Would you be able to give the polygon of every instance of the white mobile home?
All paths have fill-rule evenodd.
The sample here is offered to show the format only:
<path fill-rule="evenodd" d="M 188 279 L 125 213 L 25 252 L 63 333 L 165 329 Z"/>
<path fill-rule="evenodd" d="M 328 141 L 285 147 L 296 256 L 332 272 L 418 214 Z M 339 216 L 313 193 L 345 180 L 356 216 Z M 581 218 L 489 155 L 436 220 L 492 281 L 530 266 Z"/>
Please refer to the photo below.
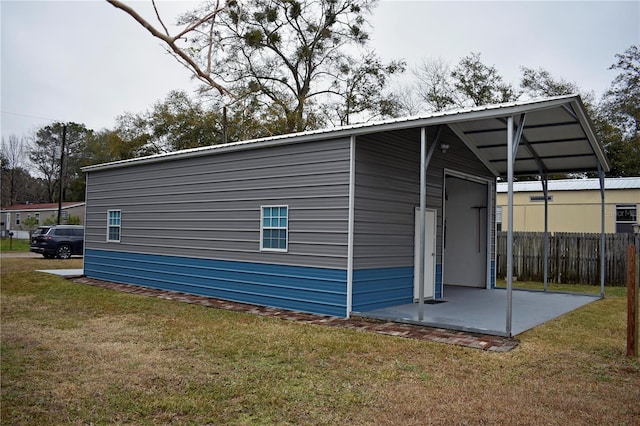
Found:
<path fill-rule="evenodd" d="M 506 104 L 275 137 L 183 151 L 87 167 L 85 273 L 88 277 L 315 313 L 340 316 L 419 301 L 422 310 L 425 301 L 446 297 L 445 285 L 491 289 L 495 284 L 495 221 L 496 177 L 557 172 L 608 170 L 606 157 L 592 130 L 579 96 L 567 96 L 536 101 Z"/>
<path fill-rule="evenodd" d="M 46 222 L 55 222 L 60 209 L 61 221 L 62 224 L 67 224 L 70 218 L 74 217 L 79 218 L 81 224 L 85 214 L 85 202 L 65 202 L 60 205 L 57 203 L 37 203 L 21 204 L 5 207 L 0 209 L 0 216 L 2 219 L 0 226 L 0 234 L 4 237 L 12 233 L 14 238 L 21 239 L 30 239 L 30 230 L 23 222 L 31 217 L 37 219 L 37 226 Z"/>

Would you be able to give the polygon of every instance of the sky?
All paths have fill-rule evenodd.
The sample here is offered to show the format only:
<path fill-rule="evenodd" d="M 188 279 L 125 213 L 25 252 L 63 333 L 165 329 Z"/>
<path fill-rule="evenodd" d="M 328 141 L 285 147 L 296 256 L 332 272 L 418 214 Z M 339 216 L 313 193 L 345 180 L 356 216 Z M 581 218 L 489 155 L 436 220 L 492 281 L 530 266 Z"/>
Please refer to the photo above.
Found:
<path fill-rule="evenodd" d="M 82 123 L 94 130 L 114 127 L 116 117 L 125 113 L 142 113 L 173 90 L 195 91 L 198 84 L 191 79 L 191 73 L 165 51 L 163 45 L 129 16 L 103 1 L 14 1 L 0 0 L 0 91 L 1 111 L 0 128 L 3 139 L 13 134 L 22 137 L 55 121 Z M 439 58 L 453 66 L 472 52 L 480 52 L 483 63 L 495 67 L 507 82 L 518 85 L 522 66 L 547 69 L 554 77 L 563 78 L 600 97 L 618 73 L 607 68 L 615 61 L 615 55 L 640 42 L 640 1 L 634 1 L 532 1 L 413 1 L 381 0 L 370 18 L 371 46 L 385 60 L 404 59 L 411 68 L 424 59 Z M 159 0 L 160 13 L 169 22 L 174 22 L 170 17 L 193 8 L 198 2 Z M 149 1 L 127 1 L 149 19 L 152 12 Z"/>

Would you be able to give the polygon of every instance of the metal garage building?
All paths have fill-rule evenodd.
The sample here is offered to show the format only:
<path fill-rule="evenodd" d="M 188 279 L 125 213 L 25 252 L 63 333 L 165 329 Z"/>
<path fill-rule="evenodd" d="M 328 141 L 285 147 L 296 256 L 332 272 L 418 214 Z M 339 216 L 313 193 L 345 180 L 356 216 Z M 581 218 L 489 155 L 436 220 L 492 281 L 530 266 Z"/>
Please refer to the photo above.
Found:
<path fill-rule="evenodd" d="M 87 167 L 85 273 L 88 277 L 208 296 L 229 300 L 343 317 L 413 303 L 418 309 L 417 321 L 428 324 L 429 301 L 447 298 L 447 288 L 477 288 L 489 290 L 495 286 L 495 190 L 497 177 L 511 182 L 514 175 L 542 175 L 563 172 L 608 171 L 608 164 L 578 95 L 506 104 L 294 134 L 189 150 Z M 489 330 L 511 336 L 511 285 L 509 281 L 505 330 Z M 476 329 L 473 324 L 454 328 Z"/>

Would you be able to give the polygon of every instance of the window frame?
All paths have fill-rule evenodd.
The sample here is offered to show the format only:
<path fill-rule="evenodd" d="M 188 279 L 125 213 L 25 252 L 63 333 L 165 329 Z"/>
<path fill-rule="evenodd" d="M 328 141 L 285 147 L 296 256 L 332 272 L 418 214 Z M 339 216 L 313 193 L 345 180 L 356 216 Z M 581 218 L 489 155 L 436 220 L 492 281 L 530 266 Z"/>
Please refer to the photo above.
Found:
<path fill-rule="evenodd" d="M 21 215 L 20 213 L 16 213 L 15 216 L 15 224 L 16 226 L 20 226 L 21 222 Z"/>
<path fill-rule="evenodd" d="M 615 233 L 626 233 L 633 232 L 632 226 L 638 222 L 638 204 L 616 204 L 615 209 Z M 621 220 L 620 218 L 622 215 L 618 212 L 623 210 L 635 211 L 635 221 L 633 218 L 633 213 L 630 220 Z"/>
<path fill-rule="evenodd" d="M 106 241 L 108 242 L 121 243 L 121 219 L 122 213 L 120 209 L 108 209 L 107 214 Z M 113 227 L 118 229 L 118 239 L 111 239 L 110 231 Z M 111 224 L 111 213 L 117 213 L 118 223 L 116 224 Z"/>
<path fill-rule="evenodd" d="M 284 253 L 288 252 L 289 244 L 289 218 L 290 210 L 288 205 L 262 205 L 260 208 L 260 251 L 271 252 L 279 252 Z M 270 209 L 277 208 L 279 209 L 286 208 L 286 226 L 265 226 L 265 209 Z M 264 238 L 265 230 L 285 230 L 285 236 L 284 240 L 285 244 L 285 248 L 275 247 L 265 247 L 265 240 Z M 281 221 L 280 211 L 277 217 Z M 274 219 L 271 215 L 269 218 Z"/>
<path fill-rule="evenodd" d="M 543 195 L 530 195 L 529 198 L 529 202 L 537 203 L 538 202 L 545 202 L 545 196 Z M 553 202 L 553 195 L 547 195 L 546 200 L 548 202 Z"/>

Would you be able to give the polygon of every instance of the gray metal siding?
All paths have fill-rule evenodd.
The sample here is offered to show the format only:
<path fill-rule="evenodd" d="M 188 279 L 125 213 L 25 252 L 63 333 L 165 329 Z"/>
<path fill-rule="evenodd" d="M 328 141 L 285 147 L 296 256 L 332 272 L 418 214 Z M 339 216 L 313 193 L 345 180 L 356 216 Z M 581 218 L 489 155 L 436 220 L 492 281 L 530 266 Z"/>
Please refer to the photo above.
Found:
<path fill-rule="evenodd" d="M 414 208 L 419 207 L 420 129 L 405 130 L 358 137 L 356 141 L 356 167 L 354 246 L 354 269 L 384 268 L 413 266 L 414 222 Z M 493 178 L 492 174 L 449 128 L 444 127 L 439 142 L 450 145 L 445 154 L 436 148 L 427 170 L 427 208 L 437 210 L 437 254 L 436 263 L 442 263 L 442 204 L 444 177 L 444 169 L 454 170 L 476 176 Z M 427 128 L 428 141 L 433 139 L 437 128 Z"/>
<path fill-rule="evenodd" d="M 86 245 L 92 249 L 255 262 L 345 269 L 346 265 L 347 247 L 349 177 L 349 139 L 312 142 L 194 157 L 90 172 L 87 191 Z M 289 246 L 287 254 L 260 251 L 260 205 L 289 205 Z M 106 243 L 106 211 L 119 208 L 122 212 L 121 243 Z"/>
<path fill-rule="evenodd" d="M 398 138 L 396 133 L 384 133 L 371 136 L 358 137 L 356 141 L 356 166 L 354 212 L 354 269 L 382 268 L 413 265 L 414 210 L 419 194 L 419 140 L 408 138 Z M 402 132 L 412 134 L 416 132 Z"/>

